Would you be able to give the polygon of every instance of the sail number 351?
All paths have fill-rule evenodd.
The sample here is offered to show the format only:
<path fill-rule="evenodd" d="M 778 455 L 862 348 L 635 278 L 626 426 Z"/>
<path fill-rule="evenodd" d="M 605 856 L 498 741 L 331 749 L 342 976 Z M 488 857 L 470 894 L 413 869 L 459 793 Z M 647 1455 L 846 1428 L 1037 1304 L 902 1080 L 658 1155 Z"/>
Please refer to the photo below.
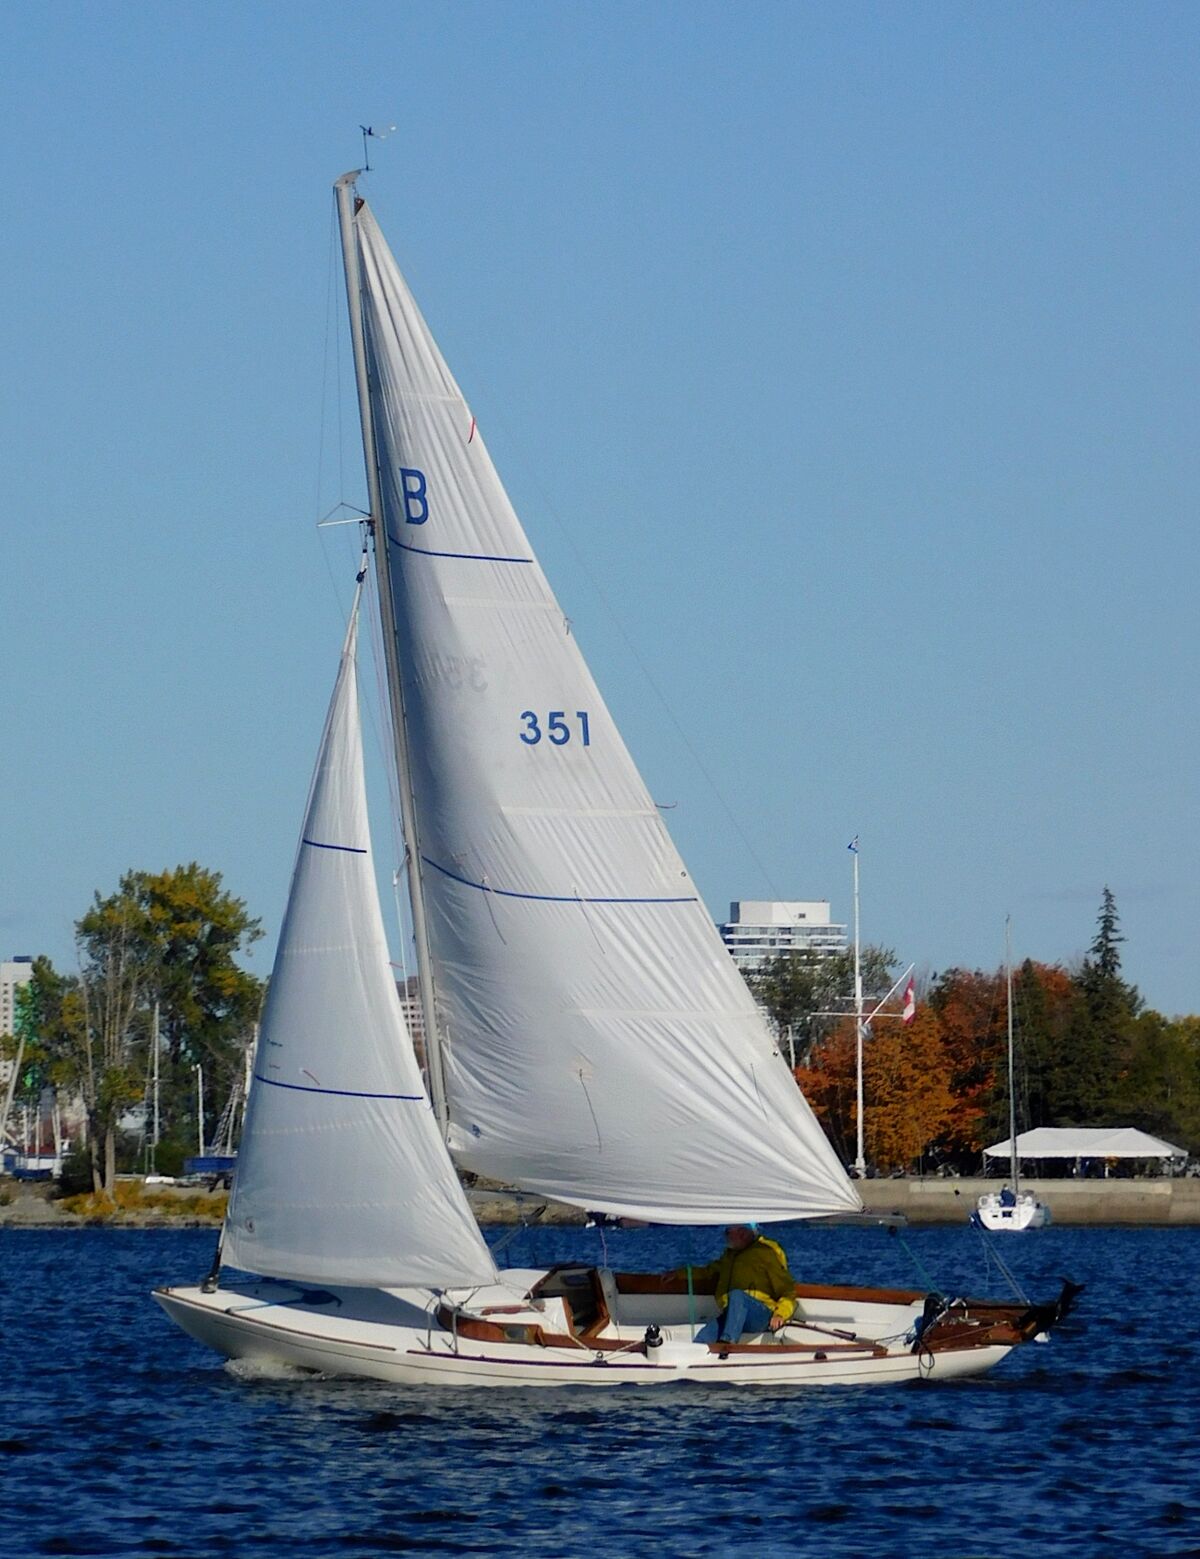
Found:
<path fill-rule="evenodd" d="M 571 741 L 574 733 L 565 711 L 550 711 L 546 717 L 544 731 L 540 721 L 540 715 L 528 709 L 519 716 L 525 727 L 520 733 L 520 740 L 528 745 L 537 745 L 545 736 L 552 744 L 562 746 Z M 591 745 L 588 715 L 585 711 L 577 711 L 574 718 L 578 723 L 578 735 L 583 746 Z"/>

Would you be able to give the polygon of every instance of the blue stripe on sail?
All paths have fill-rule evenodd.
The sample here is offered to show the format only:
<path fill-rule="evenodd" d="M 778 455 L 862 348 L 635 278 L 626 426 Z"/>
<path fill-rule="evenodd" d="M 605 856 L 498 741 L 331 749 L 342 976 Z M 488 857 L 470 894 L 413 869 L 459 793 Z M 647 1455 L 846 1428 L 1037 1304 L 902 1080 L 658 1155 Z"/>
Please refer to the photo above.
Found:
<path fill-rule="evenodd" d="M 424 1095 L 413 1096 L 330 1089 L 314 1086 L 290 1084 L 254 1073 L 254 1080 L 272 1086 L 294 1091 L 353 1098 L 391 1100 L 409 1102 L 427 1102 Z"/>
<path fill-rule="evenodd" d="M 558 895 L 536 894 L 496 888 L 459 876 L 428 857 L 422 855 L 423 862 L 448 878 L 471 888 L 498 896 L 545 902 L 611 905 L 626 904 L 670 904 L 693 903 L 698 901 L 695 895 L 676 897 L 590 897 L 575 895 Z"/>
<path fill-rule="evenodd" d="M 325 843 L 304 837 L 301 842 L 312 847 L 348 853 L 369 854 L 368 850 L 364 848 Z"/>
<path fill-rule="evenodd" d="M 469 554 L 420 548 L 409 544 L 399 542 L 392 538 L 393 544 L 402 550 L 433 557 L 511 564 L 531 564 L 534 560 L 529 557 L 515 557 Z"/>

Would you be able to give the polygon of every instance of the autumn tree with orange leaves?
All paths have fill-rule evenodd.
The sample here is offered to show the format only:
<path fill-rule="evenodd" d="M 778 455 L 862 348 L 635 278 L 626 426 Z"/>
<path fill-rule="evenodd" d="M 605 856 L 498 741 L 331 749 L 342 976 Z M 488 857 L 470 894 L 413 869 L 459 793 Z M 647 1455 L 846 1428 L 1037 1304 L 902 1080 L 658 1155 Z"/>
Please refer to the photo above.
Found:
<path fill-rule="evenodd" d="M 995 1092 L 998 1070 L 1005 1066 L 1007 1019 L 1004 971 L 989 973 L 952 969 L 935 980 L 927 1002 L 937 1023 L 952 1103 L 939 1146 L 949 1158 L 978 1154 L 985 1144 L 983 1125 Z"/>
<path fill-rule="evenodd" d="M 857 1129 L 855 1028 L 853 1022 L 843 1020 L 811 1046 L 808 1064 L 796 1067 L 794 1075 L 801 1089 L 841 1159 L 848 1164 L 854 1161 Z"/>
<path fill-rule="evenodd" d="M 1200 1153 L 1200 1018 L 1168 1018 L 1144 1008 L 1138 991 L 1122 976 L 1119 925 L 1114 896 L 1105 888 L 1094 942 L 1078 970 L 1026 960 L 1013 974 L 1017 1130 L 1046 1125 L 1132 1125 Z M 978 1169 L 981 1148 L 1008 1135 L 1007 1004 L 1006 973 L 953 968 L 935 977 L 909 1025 L 881 1015 L 864 1041 L 865 1149 L 870 1164 L 883 1171 L 947 1162 L 965 1171 Z M 845 1164 L 854 1161 L 857 1135 L 855 1024 L 846 1018 L 822 1032 L 809 1017 L 811 1042 L 796 1078 Z M 809 998 L 809 990 L 781 960 L 759 1000 L 791 994 Z M 797 971 L 813 985 L 813 967 Z"/>
<path fill-rule="evenodd" d="M 923 1005 L 910 1025 L 900 1023 L 898 1011 L 877 1019 L 864 1043 L 865 1147 L 868 1162 L 885 1171 L 917 1164 L 925 1153 L 944 1138 L 954 1108 L 938 1019 L 929 1005 Z M 796 1078 L 844 1163 L 853 1162 L 856 1150 L 857 1126 L 856 1042 L 854 1024 L 844 1020 L 814 1046 L 808 1065 L 796 1069 Z"/>
<path fill-rule="evenodd" d="M 956 1101 L 950 1085 L 946 1049 L 939 1018 L 928 1004 L 924 1004 L 909 1025 L 896 1022 L 875 1025 L 864 1056 L 865 1140 L 867 1159 L 882 1170 L 902 1169 L 919 1163 L 930 1148 L 945 1141 L 954 1128 Z"/>

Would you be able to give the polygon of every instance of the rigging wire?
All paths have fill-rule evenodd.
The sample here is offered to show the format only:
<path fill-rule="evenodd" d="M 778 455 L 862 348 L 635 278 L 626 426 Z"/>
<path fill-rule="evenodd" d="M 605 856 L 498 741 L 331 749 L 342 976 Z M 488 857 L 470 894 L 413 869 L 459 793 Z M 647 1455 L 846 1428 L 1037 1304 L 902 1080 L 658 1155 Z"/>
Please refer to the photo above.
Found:
<path fill-rule="evenodd" d="M 331 219 L 326 289 L 324 339 L 322 351 L 322 364 L 314 504 L 314 512 L 320 512 L 323 480 L 329 379 L 331 319 L 334 307 L 334 258 L 336 251 L 336 204 L 331 207 Z"/>
<path fill-rule="evenodd" d="M 985 1259 L 985 1267 L 984 1284 L 988 1281 L 989 1264 L 994 1265 L 997 1271 L 1009 1285 L 1015 1296 L 1024 1303 L 1029 1304 L 1029 1298 L 1013 1272 L 1001 1255 L 989 1232 L 979 1225 L 974 1225 L 982 1243 Z"/>
<path fill-rule="evenodd" d="M 942 1292 L 941 1288 L 932 1277 L 918 1257 L 899 1233 L 898 1229 L 894 1224 L 888 1227 L 888 1235 L 897 1240 L 909 1258 L 927 1290 L 934 1292 Z"/>

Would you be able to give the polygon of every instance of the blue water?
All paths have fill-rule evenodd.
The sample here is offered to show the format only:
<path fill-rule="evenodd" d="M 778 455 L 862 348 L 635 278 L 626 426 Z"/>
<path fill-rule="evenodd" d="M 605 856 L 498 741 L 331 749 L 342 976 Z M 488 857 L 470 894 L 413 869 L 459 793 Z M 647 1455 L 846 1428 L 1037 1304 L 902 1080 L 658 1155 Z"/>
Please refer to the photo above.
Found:
<path fill-rule="evenodd" d="M 551 1556 L 742 1554 L 937 1559 L 1200 1555 L 1200 1335 L 1195 1306 L 1200 1230 L 1050 1230 L 1002 1245 L 1027 1288 L 1049 1296 L 1064 1273 L 1089 1284 L 1078 1314 L 1047 1346 L 1028 1346 L 980 1381 L 872 1390 L 702 1389 L 421 1392 L 368 1383 L 243 1376 L 176 1330 L 148 1297 L 154 1284 L 195 1279 L 206 1267 L 214 1237 L 205 1231 L 0 1231 L 0 1555 L 233 1555 L 240 1559 L 401 1553 Z M 946 1290 L 1003 1293 L 1003 1282 L 986 1273 L 982 1237 L 967 1229 L 906 1230 L 898 1240 L 879 1231 L 798 1228 L 785 1238 L 798 1277 L 924 1286 L 914 1260 Z M 615 1266 L 664 1266 L 713 1253 L 711 1232 L 608 1231 L 608 1255 Z M 602 1256 L 599 1233 L 573 1229 L 521 1234 L 505 1254 L 510 1265 Z"/>

